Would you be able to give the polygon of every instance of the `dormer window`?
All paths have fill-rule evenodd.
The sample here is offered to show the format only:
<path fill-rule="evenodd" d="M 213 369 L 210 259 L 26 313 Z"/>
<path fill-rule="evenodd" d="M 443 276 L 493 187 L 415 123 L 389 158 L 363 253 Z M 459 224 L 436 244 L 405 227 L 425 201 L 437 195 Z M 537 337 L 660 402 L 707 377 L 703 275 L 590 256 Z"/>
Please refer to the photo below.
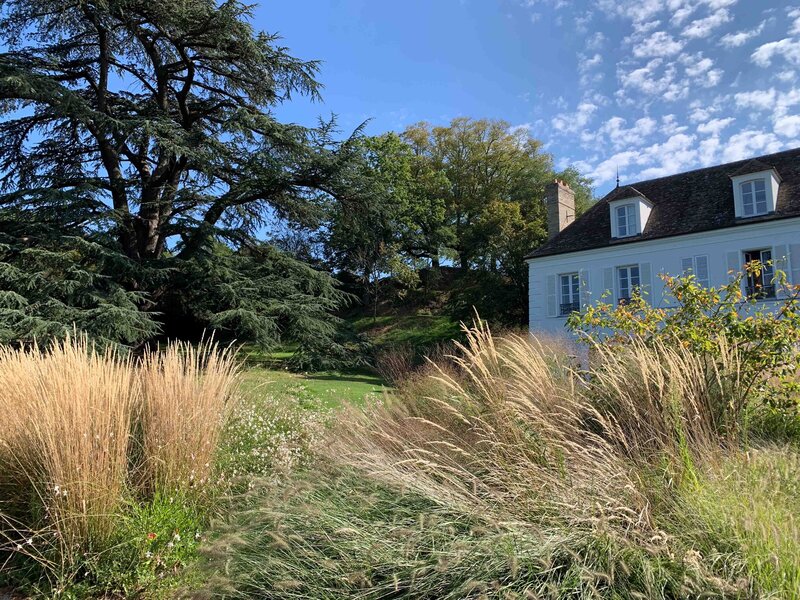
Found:
<path fill-rule="evenodd" d="M 637 234 L 636 228 L 636 214 L 635 205 L 632 203 L 616 207 L 617 221 L 617 228 L 616 237 L 626 237 Z"/>
<path fill-rule="evenodd" d="M 734 196 L 735 213 L 737 218 L 746 219 L 769 214 L 776 211 L 780 178 L 774 169 L 769 170 L 732 176 Z"/>
<path fill-rule="evenodd" d="M 742 201 L 743 212 L 744 216 L 754 216 L 768 213 L 767 204 L 766 183 L 764 179 L 756 179 L 741 183 Z"/>
<path fill-rule="evenodd" d="M 630 187 L 630 190 L 638 195 L 631 197 L 624 197 L 609 202 L 611 229 L 610 234 L 613 239 L 629 238 L 640 235 L 644 232 L 653 206 L 651 202 Z"/>

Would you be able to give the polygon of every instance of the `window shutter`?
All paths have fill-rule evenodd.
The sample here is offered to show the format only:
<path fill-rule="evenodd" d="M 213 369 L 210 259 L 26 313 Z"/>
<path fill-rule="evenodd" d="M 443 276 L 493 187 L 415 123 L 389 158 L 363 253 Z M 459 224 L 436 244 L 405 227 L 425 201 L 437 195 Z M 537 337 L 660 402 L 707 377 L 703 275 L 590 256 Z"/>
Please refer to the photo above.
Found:
<path fill-rule="evenodd" d="M 556 275 L 548 275 L 546 280 L 547 294 L 547 314 L 549 317 L 553 317 L 557 316 L 557 308 L 556 285 Z"/>
<path fill-rule="evenodd" d="M 580 301 L 581 309 L 591 304 L 591 290 L 590 286 L 589 273 L 588 269 L 580 269 L 579 274 L 580 296 Z"/>
<path fill-rule="evenodd" d="M 773 261 L 773 269 L 776 273 L 779 270 L 785 273 L 788 280 L 791 281 L 792 274 L 789 271 L 789 246 L 784 244 L 782 245 L 778 245 L 773 247 L 772 257 Z M 784 287 L 776 282 L 776 294 L 778 297 L 785 296 L 786 291 Z"/>
<path fill-rule="evenodd" d="M 613 268 L 609 267 L 603 269 L 603 294 L 610 298 L 610 302 L 614 302 L 614 293 Z"/>
<path fill-rule="evenodd" d="M 732 281 L 738 273 L 742 270 L 742 266 L 740 256 L 740 252 L 727 252 L 727 260 L 728 280 Z"/>
<path fill-rule="evenodd" d="M 800 244 L 792 244 L 791 247 L 790 259 L 791 271 L 791 280 L 794 285 L 800 285 Z"/>
<path fill-rule="evenodd" d="M 652 304 L 653 301 L 652 296 L 652 282 L 651 263 L 641 263 L 639 266 L 641 295 L 643 299 Z"/>

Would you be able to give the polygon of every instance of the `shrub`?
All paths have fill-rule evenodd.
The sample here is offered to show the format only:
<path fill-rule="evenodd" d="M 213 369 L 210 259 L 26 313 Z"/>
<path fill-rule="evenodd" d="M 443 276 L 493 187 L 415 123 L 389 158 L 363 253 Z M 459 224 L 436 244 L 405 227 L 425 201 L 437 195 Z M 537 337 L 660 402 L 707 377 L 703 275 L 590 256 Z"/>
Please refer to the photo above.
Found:
<path fill-rule="evenodd" d="M 640 294 L 635 294 L 630 303 L 618 307 L 602 300 L 580 313 L 573 313 L 568 320 L 569 328 L 581 333 L 593 344 L 624 345 L 634 338 L 649 343 L 660 340 L 666 344 L 678 343 L 709 359 L 719 367 L 723 357 L 719 350 L 725 345 L 735 349 L 740 359 L 739 386 L 743 397 L 756 396 L 778 407 L 795 409 L 800 395 L 800 384 L 795 376 L 800 368 L 800 286 L 788 285 L 785 273 L 777 271 L 773 283 L 780 299 L 775 303 L 759 303 L 756 295 L 746 296 L 742 293 L 742 281 L 745 276 L 761 274 L 764 266 L 755 261 L 742 272 L 732 273 L 730 282 L 717 288 L 700 286 L 694 275 L 677 277 L 661 274 L 667 290 L 666 297 L 674 303 L 673 307 L 652 306 Z"/>

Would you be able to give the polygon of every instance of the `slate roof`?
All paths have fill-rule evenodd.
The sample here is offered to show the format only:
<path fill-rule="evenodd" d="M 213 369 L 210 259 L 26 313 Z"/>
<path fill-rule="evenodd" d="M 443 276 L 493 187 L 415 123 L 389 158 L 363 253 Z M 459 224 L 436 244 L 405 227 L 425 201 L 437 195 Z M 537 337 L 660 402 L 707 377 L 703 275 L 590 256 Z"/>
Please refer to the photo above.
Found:
<path fill-rule="evenodd" d="M 583 215 L 538 249 L 529 254 L 526 258 L 532 258 L 606 247 L 736 226 L 741 224 L 795 217 L 800 217 L 800 147 L 788 151 L 696 170 L 618 187 L 597 202 Z M 771 169 L 777 171 L 780 182 L 776 212 L 767 215 L 744 219 L 735 217 L 732 176 Z M 640 235 L 622 239 L 612 239 L 608 203 L 616 199 L 628 198 L 642 195 L 654 205 L 644 230 Z"/>

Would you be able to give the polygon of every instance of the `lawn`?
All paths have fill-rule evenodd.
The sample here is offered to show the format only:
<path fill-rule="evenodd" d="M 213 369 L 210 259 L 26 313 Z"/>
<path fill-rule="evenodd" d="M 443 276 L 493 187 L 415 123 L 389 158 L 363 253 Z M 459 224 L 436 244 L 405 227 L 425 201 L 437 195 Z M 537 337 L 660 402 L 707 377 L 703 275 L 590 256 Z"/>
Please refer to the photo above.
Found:
<path fill-rule="evenodd" d="M 390 388 L 379 376 L 367 371 L 342 373 L 333 371 L 308 374 L 293 373 L 288 371 L 261 367 L 251 367 L 244 372 L 242 383 L 242 390 L 245 395 L 258 395 L 262 390 L 277 399 L 298 403 L 302 406 L 320 406 L 324 408 L 336 408 L 348 403 L 359 405 L 369 396 L 380 396 Z"/>

